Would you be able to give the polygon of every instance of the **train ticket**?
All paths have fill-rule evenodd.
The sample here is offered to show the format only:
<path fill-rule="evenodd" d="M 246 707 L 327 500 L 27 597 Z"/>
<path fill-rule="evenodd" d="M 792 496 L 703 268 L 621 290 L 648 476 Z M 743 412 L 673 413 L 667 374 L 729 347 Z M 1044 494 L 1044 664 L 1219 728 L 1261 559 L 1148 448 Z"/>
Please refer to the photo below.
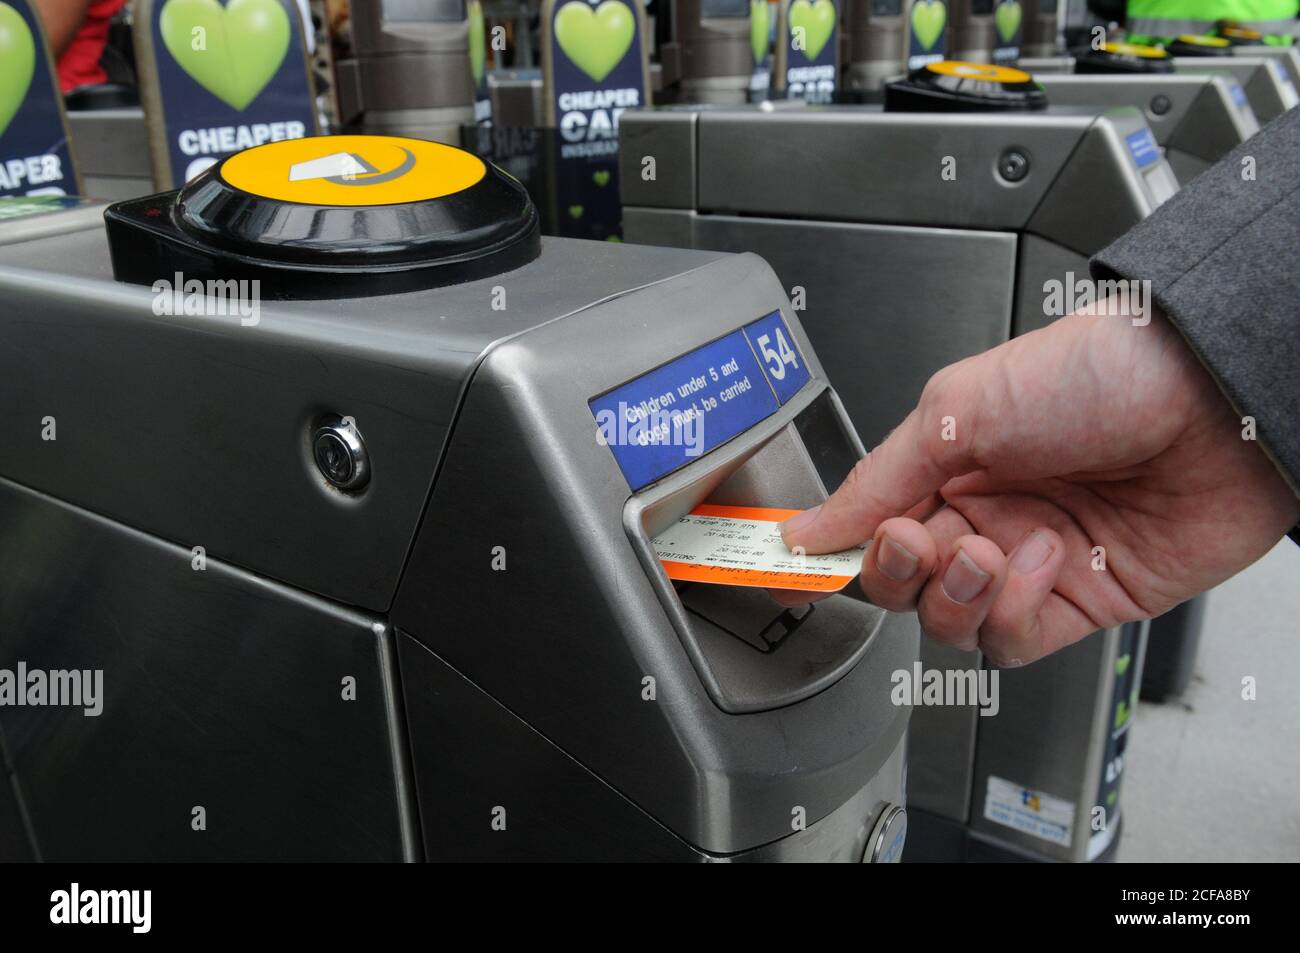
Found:
<path fill-rule="evenodd" d="M 858 575 L 866 547 L 862 546 L 835 553 L 813 555 L 789 550 L 780 536 L 779 523 L 801 511 L 793 509 L 730 506 L 702 504 L 654 539 L 652 543 L 670 579 L 715 584 L 828 592 L 838 591 Z"/>

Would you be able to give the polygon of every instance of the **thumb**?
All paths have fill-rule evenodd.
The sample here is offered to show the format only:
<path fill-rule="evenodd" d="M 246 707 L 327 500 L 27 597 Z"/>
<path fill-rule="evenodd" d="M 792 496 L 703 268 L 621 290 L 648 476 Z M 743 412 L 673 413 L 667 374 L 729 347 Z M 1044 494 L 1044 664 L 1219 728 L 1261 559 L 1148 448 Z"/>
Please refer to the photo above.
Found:
<path fill-rule="evenodd" d="M 917 408 L 878 446 L 859 461 L 844 482 L 822 505 L 791 517 L 780 526 L 784 542 L 789 548 L 801 547 L 808 553 L 834 552 L 860 544 L 871 538 L 882 521 L 903 514 L 939 490 L 948 480 L 978 468 L 969 451 L 969 427 L 951 428 L 953 439 L 945 439 L 947 415 L 961 404 L 952 399 L 951 376 L 939 373 L 927 385 Z M 969 405 L 962 416 L 972 416 Z"/>

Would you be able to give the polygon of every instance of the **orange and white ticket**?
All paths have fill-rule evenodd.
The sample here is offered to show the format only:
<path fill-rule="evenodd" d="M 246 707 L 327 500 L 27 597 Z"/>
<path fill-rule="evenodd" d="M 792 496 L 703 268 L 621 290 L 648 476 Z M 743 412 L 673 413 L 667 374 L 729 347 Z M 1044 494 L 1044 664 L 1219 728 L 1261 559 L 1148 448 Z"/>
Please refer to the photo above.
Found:
<path fill-rule="evenodd" d="M 654 539 L 652 543 L 670 579 L 715 584 L 824 592 L 837 592 L 858 575 L 865 550 L 862 546 L 836 553 L 815 555 L 792 552 L 782 541 L 778 525 L 801 510 L 702 504 Z"/>

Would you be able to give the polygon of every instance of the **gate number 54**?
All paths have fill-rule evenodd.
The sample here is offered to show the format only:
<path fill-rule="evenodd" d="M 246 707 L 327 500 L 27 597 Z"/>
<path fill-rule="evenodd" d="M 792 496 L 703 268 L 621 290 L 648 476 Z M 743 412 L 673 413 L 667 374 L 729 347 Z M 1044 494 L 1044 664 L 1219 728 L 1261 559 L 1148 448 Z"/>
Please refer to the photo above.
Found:
<path fill-rule="evenodd" d="M 757 342 L 764 359 L 768 365 L 768 371 L 775 380 L 782 380 L 786 374 L 785 364 L 795 368 L 799 367 L 798 359 L 796 353 L 787 341 L 782 331 L 778 328 L 774 332 L 776 340 L 776 349 L 770 347 L 770 336 L 765 334 L 757 338 Z"/>

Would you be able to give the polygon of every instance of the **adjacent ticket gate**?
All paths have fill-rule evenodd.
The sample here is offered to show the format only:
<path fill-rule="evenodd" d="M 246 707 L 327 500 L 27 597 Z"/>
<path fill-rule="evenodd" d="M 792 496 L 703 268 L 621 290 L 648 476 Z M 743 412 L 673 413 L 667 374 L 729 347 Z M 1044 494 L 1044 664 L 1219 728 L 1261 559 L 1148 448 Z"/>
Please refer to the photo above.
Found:
<path fill-rule="evenodd" d="M 849 98 L 867 102 L 880 102 L 885 81 L 900 74 L 907 50 L 908 30 L 904 14 L 904 0 L 850 0 L 846 8 L 847 62 L 845 69 L 845 87 Z"/>
<path fill-rule="evenodd" d="M 471 60 L 471 20 L 465 0 L 429 0 L 419 3 L 408 0 L 377 0 L 354 4 L 351 11 L 353 56 L 336 62 L 340 119 L 345 128 L 357 128 L 372 133 L 404 135 L 458 144 L 461 125 L 475 121 L 476 71 L 482 73 L 483 60 Z M 472 40 L 481 45 L 485 39 L 480 35 Z"/>
<path fill-rule="evenodd" d="M 1137 109 L 902 113 L 843 106 L 766 111 L 760 108 L 664 109 L 624 115 L 622 122 L 623 227 L 628 242 L 758 252 L 805 310 L 800 315 L 851 418 L 869 446 L 880 440 L 913 408 L 928 377 L 942 367 L 1047 322 L 1043 297 L 1050 281 L 1066 288 L 1088 276 L 1087 258 L 1146 216 L 1178 187 Z M 1145 637 L 1144 624 L 1100 633 L 1026 668 L 1001 672 L 1001 711 L 981 718 L 973 707 L 915 709 L 909 753 L 909 810 L 914 838 L 908 856 L 931 859 L 1000 855 L 1083 861 L 1104 855 L 1118 831 L 1118 787 Z M 938 64 L 941 86 L 903 90 L 918 103 L 928 96 L 953 95 L 972 103 L 986 87 L 962 81 L 955 64 Z M 980 667 L 978 654 L 959 652 L 926 640 L 921 655 L 926 669 L 967 670 Z M 636 173 L 647 154 L 675 173 L 648 180 Z"/>
<path fill-rule="evenodd" d="M 1174 56 L 1175 69 L 1181 73 L 1211 73 L 1221 72 L 1235 79 L 1247 103 L 1261 124 L 1269 122 L 1284 112 L 1300 104 L 1300 95 L 1280 59 L 1239 55 L 1211 58 Z"/>
<path fill-rule="evenodd" d="M 1258 122 L 1236 80 L 1227 75 L 1173 73 L 1172 59 L 1155 47 L 1111 43 L 1076 60 L 1062 58 L 1073 72 L 1043 72 L 1034 74 L 1053 104 L 1102 108 L 1129 106 L 1141 109 L 1178 182 L 1187 183 L 1258 130 Z"/>
<path fill-rule="evenodd" d="M 121 200 L 147 194 L 154 190 L 153 175 L 143 110 L 139 106 L 69 110 L 67 117 L 72 139 L 81 155 L 86 194 L 112 201 Z"/>
<path fill-rule="evenodd" d="M 1251 111 L 1258 123 L 1266 123 L 1300 102 L 1295 83 L 1287 69 L 1288 59 L 1278 56 L 1255 55 L 1262 47 L 1230 47 L 1231 55 L 1215 56 L 1171 56 L 1160 48 L 1121 43 L 1106 44 L 1104 49 L 1086 52 L 1077 60 L 1071 57 L 1055 57 L 1022 61 L 1021 66 L 1043 80 L 1060 73 L 1099 75 L 1172 72 L 1201 75 L 1219 73 L 1234 80 L 1237 85 L 1229 87 L 1235 104 L 1241 112 Z M 1148 107 L 1147 113 L 1153 120 L 1161 115 Z M 1150 69 L 1154 65 L 1168 66 L 1163 70 Z"/>
<path fill-rule="evenodd" d="M 1060 45 L 1059 40 L 1058 5 L 1057 0 L 1027 0 L 1024 6 L 1024 18 L 1022 52 L 1025 57 L 1050 57 L 1056 53 Z"/>
<path fill-rule="evenodd" d="M 995 11 L 997 0 L 952 0 L 950 7 L 953 19 L 952 36 L 952 59 L 984 63 L 991 62 L 993 49 L 998 45 Z"/>
<path fill-rule="evenodd" d="M 892 675 L 917 661 L 916 621 L 838 594 L 806 611 L 784 610 L 760 590 L 670 583 L 650 540 L 702 502 L 805 507 L 825 499 L 863 450 L 781 285 L 758 257 L 538 238 L 536 211 L 518 182 L 455 148 L 401 138 L 342 136 L 273 143 L 226 159 L 177 191 L 118 204 L 57 234 L 0 246 L 0 403 L 16 426 L 0 466 L 0 670 L 80 673 L 77 703 L 0 706 L 4 752 L 35 843 L 14 828 L 15 805 L 0 801 L 0 847 L 53 860 L 260 859 L 464 859 L 895 860 L 902 848 L 905 707 L 891 702 Z M 778 387 L 749 340 L 779 328 L 792 344 Z"/>
<path fill-rule="evenodd" d="M 657 46 L 663 71 L 662 86 L 672 100 L 681 102 L 738 104 L 746 101 L 756 61 L 766 54 L 767 9 L 765 0 L 757 25 L 762 27 L 761 56 L 758 52 L 760 43 L 754 32 L 755 23 L 751 17 L 751 0 L 670 0 L 663 5 L 664 14 L 657 18 L 655 28 L 659 41 Z"/>

